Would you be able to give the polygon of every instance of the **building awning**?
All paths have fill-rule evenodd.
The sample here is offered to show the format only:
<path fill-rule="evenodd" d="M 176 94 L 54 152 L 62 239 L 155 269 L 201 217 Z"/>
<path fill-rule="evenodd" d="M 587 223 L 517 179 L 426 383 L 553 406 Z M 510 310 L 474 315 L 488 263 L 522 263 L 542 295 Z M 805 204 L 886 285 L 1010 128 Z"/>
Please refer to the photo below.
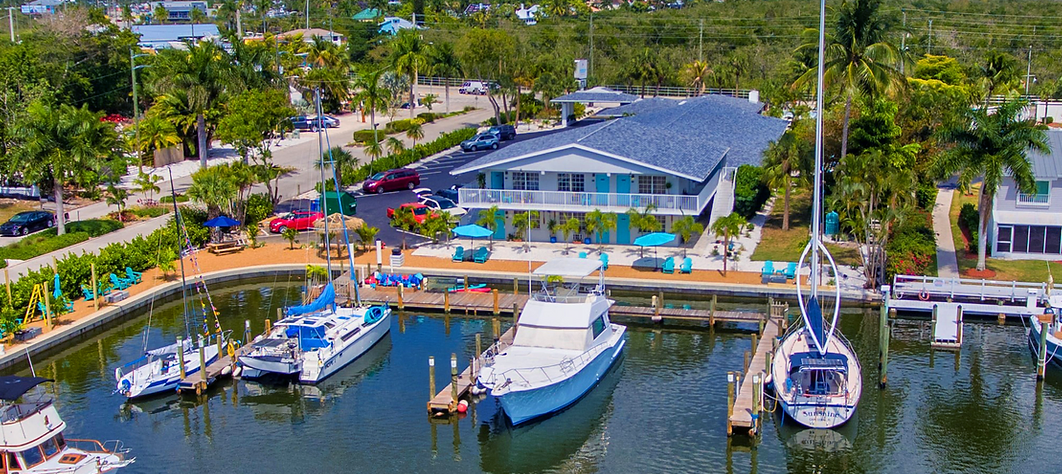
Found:
<path fill-rule="evenodd" d="M 1031 209 L 1028 211 L 1009 211 L 993 210 L 993 219 L 996 225 L 1032 225 L 1055 226 L 1062 226 L 1062 213 L 1050 212 L 1046 207 L 1043 209 Z"/>
<path fill-rule="evenodd" d="M 628 104 L 638 100 L 638 96 L 625 93 L 601 87 L 595 87 L 590 89 L 578 91 L 555 98 L 549 100 L 552 103 L 585 103 L 598 102 Z"/>

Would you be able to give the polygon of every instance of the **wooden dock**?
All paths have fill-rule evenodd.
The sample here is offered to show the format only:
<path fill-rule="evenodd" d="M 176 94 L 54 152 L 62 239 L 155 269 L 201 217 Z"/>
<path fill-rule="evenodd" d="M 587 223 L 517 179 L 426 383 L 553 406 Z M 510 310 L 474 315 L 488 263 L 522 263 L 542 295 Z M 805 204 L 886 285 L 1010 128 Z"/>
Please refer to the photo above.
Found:
<path fill-rule="evenodd" d="M 220 354 L 218 358 L 211 363 L 207 365 L 205 371 L 201 370 L 189 375 L 178 383 L 178 393 L 193 392 L 197 395 L 202 394 L 214 381 L 223 376 L 231 376 L 232 372 L 235 368 L 237 359 L 244 348 L 235 349 L 235 355 L 229 356 L 227 352 Z"/>
<path fill-rule="evenodd" d="M 427 404 L 428 412 L 434 415 L 442 415 L 456 412 L 458 401 L 468 395 L 469 391 L 474 384 L 478 369 L 483 366 L 484 355 L 488 352 L 483 352 L 473 361 L 453 380 L 434 396 Z M 501 352 L 511 345 L 515 336 L 516 327 L 512 327 L 499 338 L 496 346 L 488 347 L 487 351 Z M 456 382 L 456 391 L 454 388 Z"/>
<path fill-rule="evenodd" d="M 749 366 L 745 368 L 744 375 L 740 382 L 740 387 L 732 411 L 729 416 L 730 426 L 750 430 L 755 428 L 753 415 L 756 410 L 757 398 L 760 402 L 758 407 L 762 409 L 762 396 L 757 397 L 757 388 L 762 390 L 762 384 L 769 370 L 768 363 L 768 354 L 773 354 L 774 342 L 781 332 L 780 322 L 781 318 L 773 317 L 766 322 L 764 329 L 751 355 Z M 756 373 L 760 378 L 761 384 L 758 388 L 753 381 L 753 377 Z"/>

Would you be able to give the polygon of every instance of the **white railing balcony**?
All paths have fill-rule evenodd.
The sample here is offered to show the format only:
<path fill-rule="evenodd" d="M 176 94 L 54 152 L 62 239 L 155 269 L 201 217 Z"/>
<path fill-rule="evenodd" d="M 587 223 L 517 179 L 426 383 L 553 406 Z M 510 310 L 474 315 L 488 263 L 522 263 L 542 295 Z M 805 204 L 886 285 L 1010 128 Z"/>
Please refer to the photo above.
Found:
<path fill-rule="evenodd" d="M 1017 199 L 1019 204 L 1034 205 L 1048 205 L 1050 201 L 1050 194 L 1036 194 L 1018 193 Z"/>
<path fill-rule="evenodd" d="M 633 208 L 641 210 L 651 204 L 655 206 L 657 214 L 697 215 L 708 202 L 703 192 L 699 195 L 631 194 L 579 192 L 551 191 L 536 191 L 460 188 L 459 193 L 459 205 L 466 208 L 484 208 L 496 205 L 501 209 L 514 210 L 566 211 L 587 212 L 597 209 L 604 211 L 621 213 Z"/>

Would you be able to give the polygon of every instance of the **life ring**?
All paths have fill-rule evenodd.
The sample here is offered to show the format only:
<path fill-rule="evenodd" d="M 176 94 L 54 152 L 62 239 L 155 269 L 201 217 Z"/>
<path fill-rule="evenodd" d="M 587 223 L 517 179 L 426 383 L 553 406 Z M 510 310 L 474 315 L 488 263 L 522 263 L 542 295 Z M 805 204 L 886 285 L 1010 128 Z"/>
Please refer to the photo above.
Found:
<path fill-rule="evenodd" d="M 919 294 L 919 299 L 923 301 L 927 301 L 931 298 L 929 294 L 926 290 L 922 290 Z"/>

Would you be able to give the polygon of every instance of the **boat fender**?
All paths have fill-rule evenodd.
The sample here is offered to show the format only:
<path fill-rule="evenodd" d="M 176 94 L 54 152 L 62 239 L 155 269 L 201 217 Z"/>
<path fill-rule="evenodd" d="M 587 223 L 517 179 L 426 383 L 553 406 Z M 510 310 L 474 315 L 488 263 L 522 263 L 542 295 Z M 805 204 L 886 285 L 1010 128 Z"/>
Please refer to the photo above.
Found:
<path fill-rule="evenodd" d="M 233 373 L 232 373 L 234 378 L 239 378 L 242 374 L 242 367 L 237 366 Z"/>
<path fill-rule="evenodd" d="M 231 367 L 227 366 L 226 366 L 222 368 L 221 375 L 228 376 L 226 375 L 230 375 L 231 371 Z"/>
<path fill-rule="evenodd" d="M 457 409 L 458 413 L 466 413 L 468 409 L 468 404 L 467 400 L 462 400 L 457 404 Z"/>
<path fill-rule="evenodd" d="M 928 301 L 930 297 L 929 296 L 928 292 L 926 290 L 922 290 L 919 294 L 919 299 L 923 301 Z"/>

